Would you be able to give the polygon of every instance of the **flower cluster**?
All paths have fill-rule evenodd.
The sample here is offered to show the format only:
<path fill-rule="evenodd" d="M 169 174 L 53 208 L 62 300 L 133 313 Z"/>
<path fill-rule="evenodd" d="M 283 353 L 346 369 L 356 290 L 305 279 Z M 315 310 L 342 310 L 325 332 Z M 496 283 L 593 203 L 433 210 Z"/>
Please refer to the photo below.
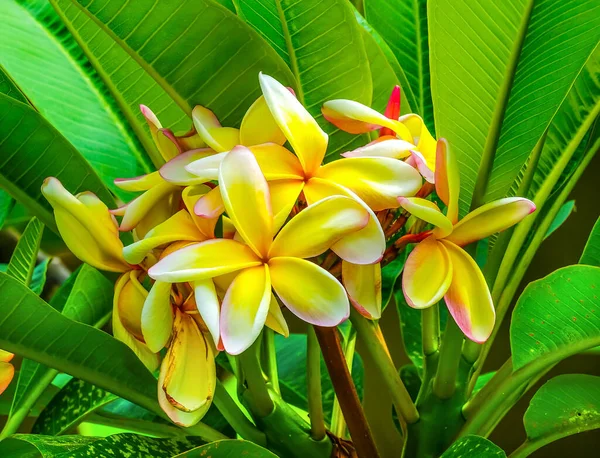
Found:
<path fill-rule="evenodd" d="M 479 267 L 460 247 L 513 225 L 535 208 L 527 199 L 511 198 L 485 205 L 458 222 L 458 170 L 445 140 L 435 141 L 418 115 L 399 116 L 400 88 L 393 90 L 385 115 L 350 100 L 333 100 L 323 106 L 324 117 L 340 129 L 356 134 L 379 130 L 379 137 L 366 146 L 343 154 L 343 158 L 323 164 L 329 137 L 289 89 L 263 73 L 259 78 L 262 94 L 247 111 L 239 129 L 222 126 L 211 111 L 198 105 L 192 112 L 194 128 L 183 136 L 164 128 L 148 107 L 141 107 L 157 147 L 166 162 L 158 171 L 144 176 L 116 181 L 119 188 L 143 194 L 116 210 L 110 210 L 93 194 L 86 192 L 73 196 L 54 178 L 46 179 L 41 190 L 54 208 L 57 226 L 70 250 L 83 261 L 103 270 L 121 273 L 114 290 L 113 335 L 132 348 L 151 371 L 160 366 L 158 393 L 160 405 L 174 422 L 183 425 L 195 424 L 209 408 L 215 387 L 214 354 L 223 350 L 235 355 L 249 348 L 266 326 L 283 335 L 289 334 L 282 306 L 307 323 L 319 326 L 335 326 L 348 318 L 351 304 L 368 319 L 381 318 L 381 264 L 394 257 L 404 242 L 419 242 L 407 260 L 402 284 L 408 303 L 415 308 L 429 307 L 444 298 L 458 325 L 469 338 L 481 342 L 489 336 L 494 318 L 493 304 Z M 428 197 L 433 188 L 447 207 L 446 217 Z M 124 247 L 118 232 L 132 232 L 134 243 Z M 409 212 L 411 227 L 405 227 Z"/>

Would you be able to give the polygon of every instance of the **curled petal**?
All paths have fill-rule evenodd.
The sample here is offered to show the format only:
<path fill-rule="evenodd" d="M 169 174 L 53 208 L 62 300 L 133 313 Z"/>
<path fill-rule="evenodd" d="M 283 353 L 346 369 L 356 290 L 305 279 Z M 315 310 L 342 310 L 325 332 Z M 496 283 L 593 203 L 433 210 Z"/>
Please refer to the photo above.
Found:
<path fill-rule="evenodd" d="M 5 362 L 0 361 L 0 396 L 4 392 L 11 382 L 14 377 L 15 371 L 14 367 L 11 363 Z"/>
<path fill-rule="evenodd" d="M 401 206 L 407 211 L 416 217 L 437 227 L 434 231 L 436 237 L 443 238 L 452 232 L 453 226 L 449 219 L 442 213 L 435 203 L 422 198 L 412 197 L 403 197 L 398 199 Z"/>
<path fill-rule="evenodd" d="M 224 206 L 237 231 L 243 239 L 253 250 L 258 256 L 266 256 L 272 240 L 273 228 L 273 218 L 271 206 L 271 200 L 268 186 L 255 158 L 246 147 L 238 146 L 228 153 L 222 162 L 219 171 L 219 185 Z"/>
<path fill-rule="evenodd" d="M 394 138 L 377 141 L 372 142 L 365 146 L 342 154 L 345 158 L 356 157 L 383 157 L 399 159 L 403 159 L 411 155 L 410 150 L 415 148 L 416 146 L 409 142 Z"/>
<path fill-rule="evenodd" d="M 135 228 L 148 214 L 156 210 L 157 204 L 181 189 L 179 187 L 163 181 L 133 200 L 124 207 L 123 219 L 119 228 L 122 231 L 129 231 Z"/>
<path fill-rule="evenodd" d="M 218 346 L 220 338 L 220 306 L 215 287 L 214 281 L 211 279 L 206 279 L 202 280 L 198 280 L 194 282 L 194 290 L 196 306 L 202 318 L 213 338 L 216 347 Z"/>
<path fill-rule="evenodd" d="M 442 138 L 437 142 L 436 153 L 435 182 L 435 186 L 436 192 L 440 198 L 447 206 L 447 216 L 454 225 L 458 220 L 458 205 L 460 186 L 460 177 L 458 167 L 455 156 L 452 153 L 446 140 Z"/>
<path fill-rule="evenodd" d="M 355 157 L 342 159 L 328 163 L 319 169 L 317 177 L 334 182 L 351 190 L 363 200 L 374 211 L 398 207 L 397 198 L 401 196 L 413 196 L 420 189 L 422 182 L 420 175 L 415 169 L 403 162 L 392 158 L 376 157 Z"/>
<path fill-rule="evenodd" d="M 368 265 L 358 265 L 342 261 L 342 276 L 343 282 L 352 304 L 362 315 L 370 319 L 379 319 L 381 316 L 382 300 L 382 290 L 381 267 L 379 263 Z"/>
<path fill-rule="evenodd" d="M 216 384 L 216 370 L 212 348 L 191 317 L 185 313 L 176 310 L 172 341 L 161 367 L 158 383 L 158 396 L 160 405 L 173 421 L 182 426 L 190 426 L 198 422 L 208 410 L 212 402 Z"/>
<path fill-rule="evenodd" d="M 259 79 L 262 91 L 269 108 L 275 120 L 294 150 L 299 159 L 306 174 L 311 175 L 320 167 L 326 151 L 328 140 L 327 134 L 321 129 L 316 121 L 288 89 L 273 78 L 261 73 Z"/>
<path fill-rule="evenodd" d="M 297 156 L 282 146 L 272 143 L 268 143 L 249 147 L 249 149 L 254 155 L 263 174 L 268 181 L 291 179 L 304 179 L 304 172 Z"/>
<path fill-rule="evenodd" d="M 169 161 L 175 157 L 182 152 L 181 148 L 178 143 L 176 138 L 172 131 L 168 129 L 159 129 L 155 141 L 156 141 L 156 145 L 161 155 L 165 161 Z"/>
<path fill-rule="evenodd" d="M 218 218 L 225 210 L 219 186 L 217 186 L 199 198 L 194 205 L 194 212 L 198 217 L 209 219 Z"/>
<path fill-rule="evenodd" d="M 129 278 L 122 286 L 118 299 L 119 315 L 121 322 L 127 331 L 139 340 L 144 342 L 141 319 L 142 315 L 142 309 L 148 293 L 138 280 L 141 271 L 131 271 L 127 274 Z"/>
<path fill-rule="evenodd" d="M 347 188 L 330 181 L 312 177 L 304 187 L 304 194 L 309 205 L 329 196 L 340 195 L 352 198 L 362 205 L 365 210 L 369 213 L 370 217 L 367 224 L 363 229 L 347 235 L 337 242 L 331 248 L 336 254 L 346 261 L 358 264 L 372 264 L 380 261 L 385 250 L 385 236 L 377 218 L 371 209 L 355 194 Z"/>
<path fill-rule="evenodd" d="M 440 301 L 450 286 L 453 276 L 453 271 L 449 255 L 445 247 L 433 237 L 428 237 L 415 247 L 408 257 L 403 270 L 402 284 L 403 292 L 408 304 L 412 307 L 419 309 L 430 307 Z"/>
<path fill-rule="evenodd" d="M 170 218 L 155 227 L 146 234 L 144 238 L 124 248 L 123 254 L 128 263 L 137 264 L 141 263 L 148 253 L 156 247 L 177 241 L 202 241 L 207 238 L 198 230 L 189 213 L 185 210 L 181 210 Z"/>
<path fill-rule="evenodd" d="M 491 296 L 483 274 L 471 256 L 455 244 L 442 239 L 441 243 L 446 247 L 453 267 L 452 282 L 444 297 L 447 306 L 452 316 L 459 327 L 468 338 L 479 343 L 485 342 L 489 337 L 494 327 L 495 319 L 495 312 Z"/>
<path fill-rule="evenodd" d="M 369 221 L 370 215 L 358 202 L 348 197 L 338 196 L 332 196 L 321 200 L 309 206 L 293 217 L 281 230 L 275 239 L 269 251 L 269 257 L 288 256 L 292 257 L 307 258 L 318 256 L 324 252 L 345 236 L 364 228 Z"/>
<path fill-rule="evenodd" d="M 271 196 L 271 200 L 274 222 L 273 230 L 275 234 L 284 224 L 297 201 L 298 197 L 304 186 L 304 181 L 298 180 L 278 180 L 269 183 L 269 188 Z"/>
<path fill-rule="evenodd" d="M 436 141 L 431 135 L 424 123 L 421 117 L 415 114 L 407 114 L 399 118 L 399 121 L 407 128 L 410 133 L 410 137 L 405 140 L 411 141 L 417 145 L 417 150 L 421 153 L 433 171 L 435 167 Z"/>
<path fill-rule="evenodd" d="M 203 182 L 206 182 L 218 179 L 219 168 L 223 159 L 228 152 L 220 153 L 209 155 L 194 161 L 185 166 L 185 170 L 196 177 Z"/>
<path fill-rule="evenodd" d="M 494 201 L 484 205 L 471 212 L 457 224 L 455 225 L 452 233 L 447 239 L 461 247 L 475 241 L 485 238 L 495 233 L 500 232 L 516 224 L 528 215 L 535 211 L 536 207 L 534 203 L 528 199 L 517 197 L 511 197 Z"/>
<path fill-rule="evenodd" d="M 157 354 L 162 348 L 166 346 L 170 338 L 173 325 L 173 309 L 171 305 L 171 283 L 156 281 L 152 287 L 144 303 L 141 316 L 141 330 L 148 348 Z"/>
<path fill-rule="evenodd" d="M 200 138 L 211 148 L 217 152 L 225 152 L 230 150 L 240 144 L 239 131 L 233 128 L 222 127 L 213 112 L 202 106 L 196 106 L 192 112 L 192 116 L 195 128 Z"/>
<path fill-rule="evenodd" d="M 421 152 L 414 150 L 410 150 L 411 158 L 415 166 L 419 172 L 428 183 L 434 183 L 435 175 L 434 171 L 434 167 L 431 162 L 427 162 L 433 158 L 426 158 Z"/>
<path fill-rule="evenodd" d="M 187 170 L 187 165 L 216 154 L 213 150 L 206 148 L 188 151 L 175 157 L 161 167 L 159 172 L 161 177 L 166 181 L 179 186 L 186 186 L 204 183 L 213 179 L 211 174 L 206 178 L 203 174 L 197 175 Z M 215 177 L 217 172 L 214 173 Z"/>
<path fill-rule="evenodd" d="M 245 269 L 238 274 L 229 287 L 223 300 L 220 325 L 221 336 L 225 350 L 230 354 L 237 355 L 246 350 L 258 337 L 265 323 L 269 309 L 271 298 L 271 280 L 268 266 L 264 265 Z"/>
<path fill-rule="evenodd" d="M 149 269 L 148 273 L 152 279 L 168 282 L 187 282 L 210 278 L 254 266 L 262 264 L 261 260 L 257 257 L 249 247 L 233 240 L 225 239 L 212 239 L 204 242 L 193 244 L 180 249 L 162 258 L 159 262 Z"/>
<path fill-rule="evenodd" d="M 158 171 L 148 174 L 132 178 L 120 178 L 114 180 L 115 185 L 124 191 L 137 192 L 145 191 L 150 189 L 163 181 L 159 172 Z"/>
<path fill-rule="evenodd" d="M 210 218 L 196 215 L 194 211 L 199 200 L 206 196 L 212 189 L 204 185 L 187 186 L 182 192 L 182 199 L 184 202 L 185 206 L 198 230 L 203 236 L 200 240 L 203 240 L 214 237 L 214 231 L 220 215 L 220 212 Z"/>
<path fill-rule="evenodd" d="M 271 299 L 269 308 L 269 312 L 266 319 L 265 325 L 274 331 L 286 337 L 290 336 L 289 335 L 289 329 L 286 321 L 281 310 L 281 308 L 275 296 L 271 293 Z"/>
<path fill-rule="evenodd" d="M 301 319 L 311 324 L 322 326 L 335 326 L 349 317 L 349 302 L 345 291 L 343 287 L 334 276 L 316 264 L 302 259 L 286 257 L 271 258 L 269 262 L 272 285 L 277 295 L 289 310 Z"/>
<path fill-rule="evenodd" d="M 65 189 L 58 179 L 49 176 L 44 182 L 41 189 L 44 196 L 53 207 L 57 226 L 62 237 L 69 249 L 82 261 L 102 270 L 117 272 L 124 272 L 130 268 L 124 259 L 122 254 L 123 246 L 119 238 L 116 222 L 109 212 L 105 204 L 93 194 L 88 192 L 82 193 L 75 197 Z"/>
<path fill-rule="evenodd" d="M 273 117 L 265 100 L 264 96 L 260 96 L 250 107 L 243 118 L 240 128 L 240 145 L 249 146 L 272 142 L 279 145 L 283 145 L 286 141 L 286 138 Z"/>

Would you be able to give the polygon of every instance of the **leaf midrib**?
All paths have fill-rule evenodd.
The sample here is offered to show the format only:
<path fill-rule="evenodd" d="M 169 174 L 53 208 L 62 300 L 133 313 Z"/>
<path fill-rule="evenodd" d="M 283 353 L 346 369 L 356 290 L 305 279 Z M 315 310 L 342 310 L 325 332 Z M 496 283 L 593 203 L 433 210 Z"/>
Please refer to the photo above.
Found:
<path fill-rule="evenodd" d="M 304 93 L 300 79 L 300 73 L 296 53 L 291 40 L 291 35 L 290 35 L 286 17 L 281 4 L 281 0 L 275 0 L 275 2 L 280 21 L 282 26 L 283 36 L 290 60 L 291 70 L 297 82 L 297 98 L 304 106 Z"/>

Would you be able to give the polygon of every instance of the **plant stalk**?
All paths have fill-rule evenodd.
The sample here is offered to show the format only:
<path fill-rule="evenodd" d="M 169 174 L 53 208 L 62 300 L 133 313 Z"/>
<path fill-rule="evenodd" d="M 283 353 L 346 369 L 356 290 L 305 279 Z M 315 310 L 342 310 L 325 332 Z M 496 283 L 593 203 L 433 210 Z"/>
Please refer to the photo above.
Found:
<path fill-rule="evenodd" d="M 252 412 L 260 417 L 266 417 L 274 410 L 274 404 L 269 394 L 268 387 L 260 365 L 260 360 L 259 356 L 261 339 L 259 337 L 246 351 L 239 355 L 239 361 L 241 364 L 248 391 L 248 396 Z"/>
<path fill-rule="evenodd" d="M 446 328 L 440 348 L 438 367 L 433 383 L 433 394 L 440 399 L 449 399 L 454 393 L 456 389 L 456 382 L 464 337 L 462 332 L 453 319 L 450 316 L 447 321 Z"/>
<path fill-rule="evenodd" d="M 307 333 L 307 383 L 308 409 L 311 427 L 311 438 L 316 441 L 322 440 L 325 436 L 326 432 L 322 402 L 321 377 L 320 365 L 321 355 L 318 342 L 317 337 L 313 328 L 309 326 Z"/>
<path fill-rule="evenodd" d="M 262 356 L 264 371 L 267 377 L 273 391 L 280 395 L 281 394 L 280 390 L 278 372 L 277 368 L 276 353 L 274 334 L 274 331 L 266 327 L 263 329 L 263 339 Z"/>
<path fill-rule="evenodd" d="M 422 310 L 422 341 L 424 357 L 429 356 L 437 352 L 439 348 L 440 329 L 439 312 L 439 305 L 437 304 Z"/>

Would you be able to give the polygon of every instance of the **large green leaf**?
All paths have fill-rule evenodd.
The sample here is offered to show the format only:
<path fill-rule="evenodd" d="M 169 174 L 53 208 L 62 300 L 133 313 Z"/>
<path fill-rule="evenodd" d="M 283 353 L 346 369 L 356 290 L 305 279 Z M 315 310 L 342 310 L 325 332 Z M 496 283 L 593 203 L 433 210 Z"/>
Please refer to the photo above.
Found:
<path fill-rule="evenodd" d="M 177 2 L 157 2 L 153 0 L 103 0 L 99 1 L 73 0 L 77 5 L 125 49 L 138 64 L 158 82 L 169 96 L 189 115 L 194 106 L 200 104 L 213 110 L 223 125 L 238 125 L 246 110 L 260 94 L 257 74 L 261 71 L 275 77 L 284 84 L 293 86 L 293 77 L 282 59 L 261 38 L 258 34 L 227 9 L 209 0 L 184 0 Z"/>
<path fill-rule="evenodd" d="M 251 0 L 237 0 L 238 13 L 264 37 L 279 54 L 292 71 L 297 82 L 297 96 L 330 136 L 327 157 L 331 159 L 338 159 L 337 153 L 360 146 L 368 141 L 368 137 L 351 135 L 341 131 L 325 121 L 321 113 L 322 104 L 327 100 L 343 98 L 355 100 L 367 105 L 371 104 L 372 86 L 368 62 L 361 35 L 361 31 L 347 0 L 305 0 L 301 2 L 293 0 L 263 0 L 259 2 Z"/>
<path fill-rule="evenodd" d="M 570 200 L 563 204 L 560 208 L 552 223 L 544 235 L 544 240 L 548 237 L 558 229 L 568 218 L 575 209 L 575 200 Z"/>
<path fill-rule="evenodd" d="M 404 84 L 403 78 L 401 78 L 403 100 L 407 100 L 412 110 L 422 116 L 428 128 L 434 134 L 433 110 L 430 86 L 429 52 L 428 41 L 427 8 L 427 0 L 364 0 L 365 17 L 389 45 L 401 68 L 400 70 L 406 77 L 408 85 Z"/>
<path fill-rule="evenodd" d="M 600 217 L 596 222 L 591 232 L 583 252 L 579 261 L 580 264 L 585 264 L 600 267 Z"/>
<path fill-rule="evenodd" d="M 37 457 L 48 458 L 87 458 L 92 456 L 96 458 L 116 458 L 139 457 L 168 458 L 190 449 L 202 443 L 197 437 L 162 439 L 127 433 L 103 437 L 93 437 L 76 435 L 59 437 L 30 434 L 18 434 L 0 443 L 0 451 L 4 458 L 33 458 Z"/>
<path fill-rule="evenodd" d="M 4 225 L 4 224 L 14 205 L 14 199 L 7 193 L 0 188 L 0 231 Z"/>
<path fill-rule="evenodd" d="M 34 268 L 32 278 L 29 286 L 32 291 L 38 295 L 42 294 L 46 281 L 46 277 L 48 268 L 51 260 L 50 258 L 46 258 L 39 264 Z"/>
<path fill-rule="evenodd" d="M 0 304 L 0 347 L 81 379 L 89 382 L 153 411 L 159 411 L 156 400 L 156 382 L 154 378 L 137 357 L 127 346 L 105 333 L 90 326 L 73 321 L 58 312 L 18 282 L 0 272 L 0 294 L 4 299 Z"/>
<path fill-rule="evenodd" d="M 44 179 L 49 176 L 57 177 L 70 192 L 75 193 L 87 190 L 93 192 L 111 208 L 116 206 L 111 195 L 89 164 L 71 144 L 34 109 L 4 94 L 0 94 L 0 185 L 18 201 L 24 205 L 47 226 L 56 231 L 56 227 L 51 207 L 41 193 L 40 188 Z"/>
<path fill-rule="evenodd" d="M 42 115 L 68 139 L 88 161 L 113 192 L 125 198 L 132 195 L 122 191 L 112 183 L 115 178 L 141 175 L 151 170 L 151 163 L 109 93 L 81 50 L 49 3 L 44 0 L 7 0 L 0 3 L 0 15 L 3 19 L 2 35 L 0 41 L 0 62 L 11 75 Z"/>
<path fill-rule="evenodd" d="M 145 120 L 139 108 L 140 103 L 147 105 L 153 109 L 163 124 L 177 132 L 189 129 L 192 123 L 189 117 L 148 73 L 110 36 L 95 22 L 85 14 L 70 0 L 49 0 L 52 4 L 102 80 L 147 151 L 155 161 L 161 162 L 160 156 L 152 139 Z"/>
<path fill-rule="evenodd" d="M 581 374 L 566 374 L 555 377 L 542 386 L 531 399 L 529 407 L 524 416 L 524 424 L 527 435 L 527 440 L 519 449 L 522 455 L 526 456 L 541 447 L 558 439 L 582 432 L 600 428 L 600 377 Z"/>
<path fill-rule="evenodd" d="M 204 457 L 219 458 L 236 458 L 240 457 L 249 458 L 276 458 L 277 455 L 251 442 L 239 440 L 221 440 L 201 446 L 180 454 L 172 458 L 200 458 Z"/>
<path fill-rule="evenodd" d="M 492 442 L 482 437 L 473 435 L 469 435 L 459 439 L 445 452 L 443 454 L 441 458 L 460 458 L 464 457 L 491 458 L 505 458 L 506 456 L 503 450 Z"/>
<path fill-rule="evenodd" d="M 513 367 L 514 371 L 533 362 L 540 367 L 553 364 L 573 354 L 600 345 L 600 297 L 598 293 L 600 286 L 600 267 L 577 265 L 562 268 L 543 278 L 528 285 L 519 298 L 512 316 L 510 333 Z"/>
<path fill-rule="evenodd" d="M 456 0 L 434 0 L 429 3 L 429 31 L 432 92 L 437 135 L 447 139 L 457 155 L 461 167 L 461 213 L 468 211 L 473 195 L 477 204 L 506 194 L 528 156 L 548 126 L 575 79 L 600 39 L 600 6 L 595 0 L 513 0 L 509 2 Z"/>
<path fill-rule="evenodd" d="M 13 278 L 28 286 L 30 285 L 36 264 L 38 251 L 39 251 L 44 225 L 36 218 L 32 218 L 19 240 L 8 265 L 6 273 Z"/>

